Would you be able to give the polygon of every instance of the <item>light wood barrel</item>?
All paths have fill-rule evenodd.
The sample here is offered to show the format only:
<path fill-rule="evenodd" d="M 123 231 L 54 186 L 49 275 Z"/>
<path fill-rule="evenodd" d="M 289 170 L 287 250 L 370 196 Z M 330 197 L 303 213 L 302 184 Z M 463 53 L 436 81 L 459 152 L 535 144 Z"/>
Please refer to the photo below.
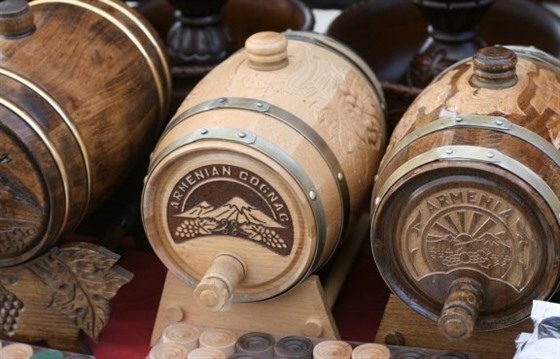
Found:
<path fill-rule="evenodd" d="M 546 300 L 554 294 L 559 284 L 560 216 L 560 153 L 560 61 L 545 53 L 531 47 L 487 47 L 448 69 L 426 88 L 404 115 L 394 132 L 381 165 L 372 200 L 372 250 L 379 269 L 392 291 L 413 309 L 428 318 L 439 321 L 440 330 L 449 339 L 455 341 L 467 339 L 474 329 L 487 330 L 509 326 L 527 317 L 535 299 Z"/>
<path fill-rule="evenodd" d="M 340 44 L 324 36 L 303 32 L 262 32 L 247 39 L 246 48 L 233 55 L 207 75 L 191 92 L 165 130 L 153 153 L 144 189 L 142 204 L 144 226 L 151 244 L 162 261 L 176 276 L 195 288 L 195 298 L 209 309 L 218 310 L 231 301 L 248 302 L 272 298 L 294 287 L 329 259 L 364 201 L 369 201 L 373 180 L 385 143 L 384 102 L 377 80 L 357 56 Z"/>
<path fill-rule="evenodd" d="M 0 9 L 0 141 L 0 267 L 18 264 L 48 249 L 66 232 L 72 229 L 124 179 L 131 167 L 155 142 L 167 110 L 170 94 L 170 79 L 167 61 L 161 42 L 147 23 L 120 1 L 104 0 L 39 0 L 29 3 L 19 0 L 4 0 Z"/>

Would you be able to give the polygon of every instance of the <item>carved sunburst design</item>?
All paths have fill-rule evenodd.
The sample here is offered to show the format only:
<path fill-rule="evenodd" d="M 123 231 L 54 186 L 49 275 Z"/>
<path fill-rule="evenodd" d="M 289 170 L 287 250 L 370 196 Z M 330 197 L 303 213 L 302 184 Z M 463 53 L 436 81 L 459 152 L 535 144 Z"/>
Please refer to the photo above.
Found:
<path fill-rule="evenodd" d="M 437 270 L 445 270 L 464 265 L 477 267 L 484 270 L 492 269 L 507 269 L 512 259 L 512 251 L 511 236 L 505 223 L 495 215 L 481 209 L 463 208 L 444 213 L 425 228 L 424 236 L 425 254 Z"/>
<path fill-rule="evenodd" d="M 425 193 L 410 205 L 412 209 L 404 220 L 403 236 L 399 245 L 397 255 L 402 256 L 402 261 L 410 274 L 415 280 L 421 280 L 436 274 L 449 273 L 456 271 L 477 271 L 490 279 L 506 284 L 519 292 L 529 283 L 536 270 L 535 262 L 541 254 L 536 242 L 534 230 L 523 209 L 506 197 L 496 193 L 467 187 L 458 189 L 443 189 Z"/>

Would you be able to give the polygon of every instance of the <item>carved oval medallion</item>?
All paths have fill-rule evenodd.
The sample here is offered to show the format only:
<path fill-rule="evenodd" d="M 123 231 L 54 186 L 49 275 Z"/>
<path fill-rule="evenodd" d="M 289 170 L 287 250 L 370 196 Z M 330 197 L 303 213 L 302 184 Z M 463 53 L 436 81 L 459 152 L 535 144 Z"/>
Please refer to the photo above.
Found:
<path fill-rule="evenodd" d="M 240 167 L 223 164 L 216 164 L 196 168 L 186 174 L 176 183 L 171 192 L 167 204 L 168 209 L 167 222 L 173 241 L 177 243 L 219 235 L 231 236 L 256 243 L 277 254 L 287 257 L 291 253 L 294 239 L 292 217 L 284 200 L 268 182 L 258 175 Z"/>

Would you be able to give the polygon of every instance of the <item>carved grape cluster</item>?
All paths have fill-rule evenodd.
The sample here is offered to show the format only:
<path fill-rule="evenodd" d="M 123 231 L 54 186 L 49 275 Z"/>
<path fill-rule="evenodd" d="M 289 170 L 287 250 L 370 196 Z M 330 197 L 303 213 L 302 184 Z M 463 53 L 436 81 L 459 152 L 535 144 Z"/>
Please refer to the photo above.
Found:
<path fill-rule="evenodd" d="M 18 318 L 20 313 L 23 308 L 23 302 L 17 298 L 15 294 L 3 290 L 0 294 L 0 302 L 1 306 L 0 311 L 0 317 L 1 333 L 9 336 L 14 334 L 16 329 L 17 325 Z"/>
<path fill-rule="evenodd" d="M 175 236 L 182 238 L 189 239 L 196 237 L 203 234 L 211 234 L 214 229 L 216 228 L 216 224 L 212 221 L 208 219 L 201 219 L 197 218 L 195 219 L 188 219 L 184 221 L 177 227 L 175 232 Z"/>
<path fill-rule="evenodd" d="M 270 247 L 275 248 L 287 248 L 287 244 L 285 242 L 277 232 L 270 228 L 259 225 L 250 224 L 242 227 L 243 231 L 249 234 L 249 238 L 254 241 L 261 242 Z"/>

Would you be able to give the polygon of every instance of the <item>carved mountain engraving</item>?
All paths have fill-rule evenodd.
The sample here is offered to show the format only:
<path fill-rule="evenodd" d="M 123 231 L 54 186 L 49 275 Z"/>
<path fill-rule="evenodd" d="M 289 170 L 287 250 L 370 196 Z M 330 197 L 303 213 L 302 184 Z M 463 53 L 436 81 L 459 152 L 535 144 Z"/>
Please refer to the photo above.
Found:
<path fill-rule="evenodd" d="M 186 174 L 177 183 L 171 193 L 168 204 L 168 219 L 169 231 L 174 243 L 181 244 L 191 240 L 215 236 L 228 236 L 253 242 L 281 256 L 290 255 L 293 244 L 293 226 L 287 205 L 278 192 L 263 178 L 240 167 L 219 164 L 201 167 Z"/>
<path fill-rule="evenodd" d="M 235 197 L 226 203 L 216 208 L 213 207 L 204 201 L 182 213 L 177 216 L 187 218 L 176 229 L 175 236 L 181 238 L 188 239 L 206 235 L 213 235 L 217 234 L 230 235 L 250 240 L 264 245 L 279 253 L 288 248 L 286 243 L 273 228 L 285 228 L 261 211 L 249 204 L 239 197 Z"/>

